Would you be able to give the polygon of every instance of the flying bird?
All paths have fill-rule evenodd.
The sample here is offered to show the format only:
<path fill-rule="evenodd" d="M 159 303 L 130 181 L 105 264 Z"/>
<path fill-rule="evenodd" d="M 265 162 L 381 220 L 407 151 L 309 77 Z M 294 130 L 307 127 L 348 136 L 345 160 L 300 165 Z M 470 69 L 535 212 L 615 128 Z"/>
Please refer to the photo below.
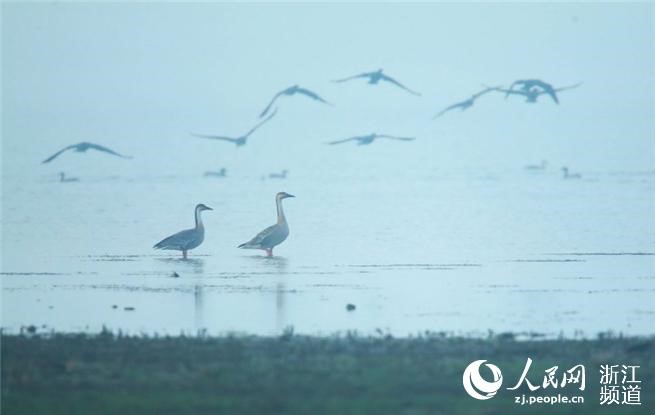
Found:
<path fill-rule="evenodd" d="M 510 91 L 514 90 L 514 86 L 519 86 L 521 90 L 526 92 L 531 90 L 536 87 L 541 88 L 546 93 L 551 96 L 554 101 L 559 104 L 559 102 L 555 91 L 552 85 L 546 82 L 536 79 L 530 79 L 526 80 L 517 80 L 512 83 L 509 88 Z M 509 96 L 509 93 L 506 93 L 505 99 Z"/>
<path fill-rule="evenodd" d="M 474 105 L 475 100 L 481 96 L 491 91 L 497 90 L 498 87 L 486 87 L 485 89 L 473 95 L 469 98 L 463 101 L 454 104 L 444 109 L 433 117 L 435 119 L 441 116 L 447 112 L 454 109 L 459 108 L 463 111 L 469 108 Z"/>
<path fill-rule="evenodd" d="M 557 98 L 556 93 L 575 88 L 579 87 L 583 83 L 578 83 L 570 86 L 556 88 L 552 88 L 552 91 L 548 90 L 544 90 L 537 87 L 532 87 L 526 90 L 525 88 L 517 89 L 512 89 L 496 88 L 496 90 L 500 92 L 504 92 L 506 97 L 510 95 L 518 95 L 526 97 L 526 103 L 536 103 L 539 96 L 546 94 L 550 95 L 551 97 L 555 96 L 555 102 L 559 104 L 559 100 Z"/>
<path fill-rule="evenodd" d="M 526 80 L 517 80 L 512 83 L 509 88 L 509 91 L 513 91 L 515 86 L 519 86 L 521 91 L 527 92 L 532 91 L 534 87 L 540 88 L 546 93 L 559 105 L 559 101 L 557 97 L 556 92 L 552 85 L 548 83 L 538 79 L 528 79 Z M 505 99 L 509 96 L 510 92 L 506 92 Z"/>
<path fill-rule="evenodd" d="M 377 139 L 383 138 L 406 141 L 411 141 L 415 139 L 415 137 L 400 137 L 387 135 L 383 134 L 371 133 L 372 134 L 361 136 L 357 136 L 325 143 L 331 145 L 339 144 L 351 141 L 357 141 L 357 145 L 366 145 L 370 144 Z"/>
<path fill-rule="evenodd" d="M 201 134 L 191 133 L 192 135 L 197 137 L 210 139 L 221 140 L 227 141 L 233 143 L 238 147 L 246 144 L 248 138 L 260 127 L 267 122 L 276 115 L 278 109 L 275 109 L 268 117 L 261 121 L 245 134 L 241 136 L 233 138 L 233 137 L 220 136 L 216 135 L 205 135 Z"/>
<path fill-rule="evenodd" d="M 421 96 L 421 94 L 408 88 L 396 80 L 389 76 L 383 73 L 383 69 L 378 69 L 377 71 L 371 72 L 367 72 L 345 78 L 331 81 L 336 83 L 340 83 L 355 79 L 362 78 L 368 78 L 368 83 L 372 85 L 376 85 L 381 81 L 385 81 L 391 83 L 412 94 L 417 96 Z"/>
<path fill-rule="evenodd" d="M 289 229 L 283 210 L 282 203 L 282 199 L 296 197 L 285 192 L 278 192 L 276 196 L 277 220 L 276 224 L 266 228 L 249 241 L 238 246 L 238 248 L 247 249 L 259 249 L 264 250 L 269 257 L 273 255 L 273 248 L 283 242 L 289 236 Z"/>
<path fill-rule="evenodd" d="M 120 157 L 128 159 L 133 157 L 122 155 L 106 147 L 97 144 L 86 142 L 82 142 L 80 143 L 68 146 L 57 152 L 43 161 L 42 160 L 42 164 L 48 163 L 57 157 L 64 152 L 68 150 L 74 150 L 77 152 L 85 152 L 90 149 L 92 149 L 111 154 Z"/>
<path fill-rule="evenodd" d="M 198 204 L 195 208 L 195 227 L 191 229 L 183 230 L 164 239 L 153 246 L 154 249 L 173 250 L 182 251 L 183 258 L 187 260 L 187 251 L 197 247 L 204 241 L 204 228 L 201 216 L 201 212 L 207 210 L 213 210 L 213 209 L 203 204 Z"/>
<path fill-rule="evenodd" d="M 301 94 L 320 102 L 329 105 L 333 105 L 321 97 L 317 94 L 305 88 L 303 88 L 297 85 L 293 85 L 277 93 L 272 99 L 268 105 L 260 115 L 260 118 L 264 117 L 270 110 L 272 106 L 276 101 L 276 100 L 282 96 L 291 96 L 297 94 Z"/>

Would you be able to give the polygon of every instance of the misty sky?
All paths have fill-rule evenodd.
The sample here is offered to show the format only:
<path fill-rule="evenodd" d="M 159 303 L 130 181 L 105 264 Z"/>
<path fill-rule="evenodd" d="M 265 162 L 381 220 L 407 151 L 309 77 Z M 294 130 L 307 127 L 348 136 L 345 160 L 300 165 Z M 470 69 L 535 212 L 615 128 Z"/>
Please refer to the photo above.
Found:
<path fill-rule="evenodd" d="M 231 166 L 236 158 L 274 168 L 314 163 L 327 153 L 332 163 L 356 161 L 350 149 L 327 147 L 322 142 L 375 131 L 420 138 L 410 146 L 370 148 L 371 154 L 382 151 L 420 151 L 423 161 L 456 166 L 514 166 L 546 159 L 582 170 L 646 170 L 654 168 L 655 17 L 653 4 L 408 4 L 118 4 L 24 4 L 2 3 L 3 160 L 11 166 L 14 160 L 38 162 L 62 146 L 85 140 L 103 143 L 139 158 L 136 166 L 157 169 L 179 162 L 181 169 L 191 169 L 197 159 L 215 163 L 206 153 L 220 150 L 216 163 Z M 437 111 L 480 90 L 482 84 L 507 85 L 519 78 L 541 78 L 559 87 L 583 81 L 583 87 L 561 94 L 559 107 L 544 96 L 537 105 L 523 104 L 519 98 L 485 97 L 465 113 L 453 112 L 436 121 L 429 120 Z M 303 99 L 282 101 L 277 119 L 244 149 L 190 138 L 189 131 L 239 136 L 250 128 L 274 93 L 294 83 L 311 88 L 337 105 L 331 109 Z M 388 86 L 371 87 L 362 82 L 331 84 L 329 80 L 380 68 L 423 95 L 420 99 Z"/>

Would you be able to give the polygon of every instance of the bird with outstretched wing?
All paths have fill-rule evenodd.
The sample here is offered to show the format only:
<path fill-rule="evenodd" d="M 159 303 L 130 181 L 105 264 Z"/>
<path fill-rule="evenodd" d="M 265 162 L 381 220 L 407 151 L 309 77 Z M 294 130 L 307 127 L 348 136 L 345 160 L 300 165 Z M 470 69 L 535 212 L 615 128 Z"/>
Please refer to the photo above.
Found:
<path fill-rule="evenodd" d="M 301 87 L 297 85 L 294 85 L 281 91 L 274 95 L 274 96 L 270 102 L 262 112 L 260 115 L 260 118 L 265 116 L 269 112 L 271 107 L 275 103 L 278 98 L 284 95 L 291 96 L 297 94 L 301 94 L 327 105 L 333 105 L 316 93 L 308 89 Z"/>
<path fill-rule="evenodd" d="M 563 87 L 555 88 L 554 89 L 555 92 L 559 92 L 563 91 L 577 88 L 583 84 L 584 83 L 580 82 L 575 84 Z"/>
<path fill-rule="evenodd" d="M 405 90 L 411 94 L 418 96 L 421 96 L 421 94 L 408 88 L 398 81 L 391 77 L 384 74 L 382 74 L 382 78 L 381 79 L 391 83 Z"/>
<path fill-rule="evenodd" d="M 514 90 L 514 86 L 519 86 L 521 90 L 525 92 L 529 92 L 532 88 L 537 87 L 542 89 L 546 93 L 559 105 L 559 101 L 556 92 L 552 85 L 548 83 L 538 79 L 528 79 L 526 80 L 517 80 L 512 83 L 509 88 L 510 92 Z M 505 97 L 507 98 L 510 93 L 508 92 Z"/>
<path fill-rule="evenodd" d="M 497 87 L 486 87 L 481 91 L 474 94 L 469 98 L 463 101 L 454 104 L 447 107 L 433 117 L 433 119 L 440 117 L 447 112 L 455 109 L 459 108 L 463 111 L 469 108 L 474 105 L 475 100 L 481 96 L 489 92 L 497 89 Z"/>
<path fill-rule="evenodd" d="M 391 83 L 412 94 L 417 96 L 421 96 L 421 94 L 408 88 L 404 85 L 395 79 L 383 73 L 383 69 L 378 69 L 377 71 L 371 72 L 366 72 L 348 77 L 340 79 L 334 80 L 331 82 L 340 83 L 345 82 L 351 80 L 361 78 L 367 78 L 369 79 L 368 83 L 373 85 L 378 84 L 382 80 Z"/>
<path fill-rule="evenodd" d="M 529 83 L 525 85 L 532 85 L 527 89 L 524 87 L 520 89 L 507 89 L 498 87 L 494 90 L 505 93 L 505 97 L 508 97 L 510 95 L 518 95 L 526 97 L 526 102 L 531 103 L 537 102 L 537 98 L 542 95 L 546 94 L 552 97 L 555 93 L 576 88 L 582 85 L 582 81 L 573 85 L 566 86 L 564 87 L 554 88 L 551 86 L 552 90 L 546 90 L 542 88 L 540 90 L 539 85 L 535 84 L 534 85 Z M 559 104 L 559 100 L 554 101 Z"/>
<path fill-rule="evenodd" d="M 211 139 L 220 140 L 231 142 L 239 146 L 245 145 L 249 137 L 259 128 L 275 116 L 277 112 L 277 108 L 267 117 L 261 121 L 252 128 L 245 134 L 239 137 L 231 137 L 215 135 L 208 135 L 192 133 L 190 134 L 196 137 Z"/>
<path fill-rule="evenodd" d="M 326 144 L 332 145 L 345 143 L 351 141 L 357 141 L 357 145 L 366 145 L 370 144 L 374 141 L 379 138 L 383 138 L 399 140 L 404 141 L 410 141 L 415 139 L 415 137 L 403 137 L 393 136 L 382 134 L 372 133 L 372 134 L 361 136 L 356 136 L 344 139 L 328 142 Z"/>
<path fill-rule="evenodd" d="M 361 78 L 371 78 L 374 73 L 372 72 L 367 72 L 356 75 L 351 76 L 344 78 L 330 81 L 336 83 L 342 83 L 351 80 Z"/>
<path fill-rule="evenodd" d="M 73 150 L 77 152 L 85 152 L 90 149 L 99 151 L 123 158 L 130 159 L 133 157 L 123 155 L 108 148 L 97 144 L 86 142 L 81 142 L 81 143 L 70 145 L 60 150 L 54 154 L 43 161 L 42 160 L 42 164 L 49 163 L 63 153 L 69 150 Z"/>

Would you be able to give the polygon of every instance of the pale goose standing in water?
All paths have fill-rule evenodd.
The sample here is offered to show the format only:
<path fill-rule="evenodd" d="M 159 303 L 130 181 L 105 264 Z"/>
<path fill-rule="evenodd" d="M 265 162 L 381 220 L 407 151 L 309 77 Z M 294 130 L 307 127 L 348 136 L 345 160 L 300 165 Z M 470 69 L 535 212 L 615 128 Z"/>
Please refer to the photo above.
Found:
<path fill-rule="evenodd" d="M 198 204 L 195 208 L 195 227 L 191 229 L 181 231 L 164 239 L 153 246 L 154 249 L 173 250 L 177 250 L 182 251 L 183 257 L 185 260 L 187 257 L 187 251 L 191 250 L 199 246 L 204 241 L 204 228 L 201 217 L 201 212 L 207 210 L 213 210 L 213 209 L 203 204 Z"/>
<path fill-rule="evenodd" d="M 248 249 L 258 249 L 266 251 L 267 256 L 271 257 L 273 254 L 273 248 L 283 242 L 289 234 L 289 228 L 283 211 L 282 200 L 286 198 L 296 197 L 285 192 L 279 192 L 276 196 L 277 218 L 277 223 L 267 228 L 262 231 L 249 241 L 238 246 L 239 248 Z"/>

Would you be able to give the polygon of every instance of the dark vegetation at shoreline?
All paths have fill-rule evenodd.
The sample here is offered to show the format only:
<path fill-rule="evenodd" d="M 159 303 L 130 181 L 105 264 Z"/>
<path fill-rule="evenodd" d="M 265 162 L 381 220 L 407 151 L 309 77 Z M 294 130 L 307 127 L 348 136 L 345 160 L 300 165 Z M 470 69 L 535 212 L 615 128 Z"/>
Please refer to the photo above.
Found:
<path fill-rule="evenodd" d="M 428 334 L 409 338 L 394 338 L 390 336 L 366 337 L 351 335 L 324 337 L 301 336 L 288 332 L 278 337 L 240 336 L 204 337 L 145 337 L 116 335 L 105 332 L 98 334 L 2 335 L 2 414 L 22 414 L 279 414 L 504 414 L 516 412 L 570 414 L 651 414 L 655 397 L 655 338 L 602 337 L 594 340 L 538 340 L 516 341 L 506 336 L 496 336 L 485 339 L 462 338 Z M 584 395 L 586 403 L 579 405 L 540 405 L 519 407 L 512 398 L 524 392 L 504 390 L 516 383 L 528 357 L 534 359 L 528 377 L 535 384 L 541 384 L 545 369 L 558 364 L 558 374 L 579 363 L 586 366 L 586 390 L 581 392 L 573 385 L 560 389 L 547 389 L 543 395 Z M 641 364 L 638 375 L 642 382 L 642 406 L 599 406 L 599 368 L 601 364 Z M 470 361 L 486 359 L 502 368 L 504 383 L 497 396 L 487 401 L 477 401 L 467 396 L 462 387 L 462 373 Z"/>

